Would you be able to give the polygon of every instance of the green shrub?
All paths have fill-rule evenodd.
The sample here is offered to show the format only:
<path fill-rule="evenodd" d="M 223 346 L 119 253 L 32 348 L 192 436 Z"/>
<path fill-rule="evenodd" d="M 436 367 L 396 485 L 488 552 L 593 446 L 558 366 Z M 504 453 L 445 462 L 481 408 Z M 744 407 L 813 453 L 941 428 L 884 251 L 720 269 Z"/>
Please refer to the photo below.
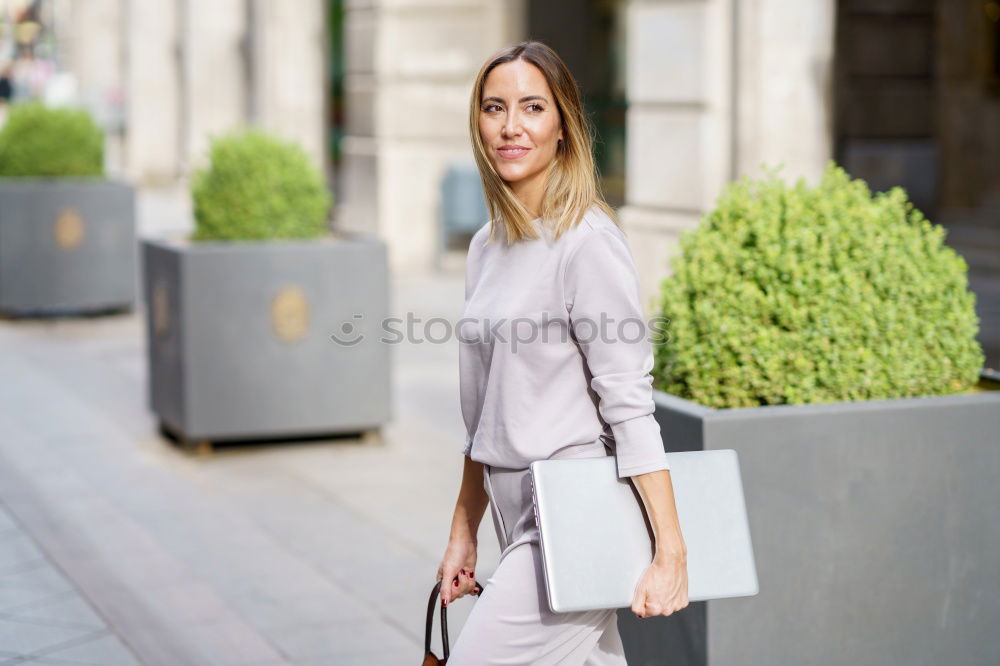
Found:
<path fill-rule="evenodd" d="M 103 132 L 85 109 L 49 108 L 37 102 L 12 105 L 7 119 L 0 131 L 0 177 L 99 177 L 103 175 Z"/>
<path fill-rule="evenodd" d="M 325 232 L 327 216 L 332 198 L 323 181 L 321 174 L 311 165 L 305 152 L 296 145 L 268 135 L 255 128 L 244 132 L 233 133 L 214 139 L 209 152 L 210 163 L 206 168 L 197 170 L 193 176 L 192 187 L 196 225 L 194 240 L 241 240 L 307 238 L 320 236 Z"/>
<path fill-rule="evenodd" d="M 774 404 L 801 404 L 957 393 L 974 386 L 985 359 L 976 337 L 979 321 L 974 311 L 975 295 L 967 289 L 967 263 L 944 243 L 945 229 L 928 221 L 898 186 L 873 197 L 867 185 L 830 162 L 818 187 L 809 190 L 801 178 L 793 188 L 784 184 L 772 169 L 761 181 L 742 180 L 729 185 L 699 227 L 683 234 L 671 276 L 662 283 L 662 315 L 668 319 L 666 339 L 655 341 L 654 384 L 660 389 L 711 407 L 741 407 Z"/>

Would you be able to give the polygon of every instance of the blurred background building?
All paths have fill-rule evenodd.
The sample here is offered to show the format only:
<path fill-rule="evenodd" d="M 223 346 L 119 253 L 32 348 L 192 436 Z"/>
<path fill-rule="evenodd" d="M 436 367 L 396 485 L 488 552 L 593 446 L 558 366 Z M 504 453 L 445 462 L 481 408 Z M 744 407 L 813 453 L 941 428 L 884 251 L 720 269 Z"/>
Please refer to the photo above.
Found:
<path fill-rule="evenodd" d="M 680 231 L 693 228 L 726 183 L 765 164 L 783 164 L 785 176 L 815 181 L 831 157 L 879 190 L 901 184 L 930 219 L 948 225 L 950 242 L 970 263 L 984 328 L 1000 329 L 1000 174 L 1000 4 L 995 0 L 380 0 L 5 0 L 1 2 L 4 67 L 13 69 L 14 95 L 44 97 L 53 103 L 82 102 L 96 113 L 108 130 L 109 169 L 146 187 L 181 187 L 207 147 L 208 136 L 245 123 L 258 124 L 300 142 L 327 173 L 337 196 L 335 227 L 376 232 L 388 242 L 394 270 L 422 272 L 432 267 L 437 233 L 440 182 L 450 162 L 472 159 L 467 138 L 468 93 L 479 66 L 496 49 L 529 37 L 545 41 L 564 57 L 579 81 L 599 138 L 596 149 L 607 198 L 620 210 L 641 275 L 647 304 L 655 295 Z M 994 367 L 1000 343 L 983 337 Z"/>

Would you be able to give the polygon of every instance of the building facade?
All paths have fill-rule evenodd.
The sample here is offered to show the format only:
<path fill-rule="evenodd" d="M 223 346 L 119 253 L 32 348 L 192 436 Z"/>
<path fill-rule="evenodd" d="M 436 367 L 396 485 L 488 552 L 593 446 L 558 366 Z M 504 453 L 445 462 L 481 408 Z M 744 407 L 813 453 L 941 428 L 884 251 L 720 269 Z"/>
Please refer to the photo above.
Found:
<path fill-rule="evenodd" d="M 391 268 L 401 273 L 431 271 L 436 253 L 441 180 L 452 161 L 472 162 L 467 113 L 472 82 L 483 61 L 501 47 L 529 38 L 546 42 L 564 57 L 577 79 L 598 134 L 596 154 L 607 198 L 619 211 L 640 272 L 644 304 L 651 314 L 680 233 L 695 227 L 728 182 L 780 164 L 785 179 L 815 182 L 831 158 L 878 190 L 901 184 L 927 216 L 948 226 L 950 242 L 968 258 L 985 330 L 1000 329 L 1000 286 L 992 276 L 1000 269 L 1000 24 L 1000 1 L 988 0 L 242 0 L 36 0 L 49 4 L 65 60 L 77 79 L 81 99 L 101 113 L 109 130 L 110 168 L 145 186 L 181 184 L 204 155 L 210 136 L 240 125 L 256 124 L 301 143 L 336 191 L 335 228 L 375 232 L 388 243 Z M 1000 341 L 988 342 L 988 354 L 1000 355 Z"/>
<path fill-rule="evenodd" d="M 245 125 L 255 124 L 301 144 L 319 168 L 328 168 L 326 144 L 326 3 L 322 0 L 214 0 L 208 3 L 191 0 L 53 0 L 55 23 L 66 67 L 75 75 L 81 100 L 101 115 L 109 132 L 109 168 L 143 186 L 172 186 L 183 181 L 204 156 L 211 136 Z"/>
<path fill-rule="evenodd" d="M 681 231 L 693 228 L 726 183 L 741 173 L 753 173 L 762 161 L 783 161 L 788 176 L 817 178 L 832 150 L 830 127 L 834 0 L 789 3 L 781 0 L 662 0 L 535 2 L 524 0 L 390 0 L 347 4 L 348 125 L 341 179 L 341 224 L 377 232 L 389 241 L 395 267 L 406 271 L 428 269 L 433 254 L 438 184 L 450 159 L 471 159 L 466 116 L 472 80 L 484 60 L 501 46 L 529 38 L 543 40 L 564 55 L 589 100 L 596 98 L 592 52 L 609 56 L 622 46 L 623 120 L 625 138 L 623 184 L 606 183 L 630 237 L 648 305 L 668 267 L 667 258 Z M 613 89 L 602 95 L 614 112 Z M 617 30 L 601 30 L 608 20 L 617 22 Z M 613 121 L 597 127 L 614 132 Z M 608 38 L 625 42 L 608 46 Z"/>

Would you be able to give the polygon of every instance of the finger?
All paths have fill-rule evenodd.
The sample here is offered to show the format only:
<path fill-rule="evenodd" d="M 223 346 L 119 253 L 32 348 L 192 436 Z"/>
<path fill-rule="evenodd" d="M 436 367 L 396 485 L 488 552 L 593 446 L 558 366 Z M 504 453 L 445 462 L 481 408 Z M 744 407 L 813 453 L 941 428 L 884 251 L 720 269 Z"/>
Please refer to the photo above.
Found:
<path fill-rule="evenodd" d="M 457 587 L 457 569 L 453 569 L 449 568 L 445 573 L 445 577 L 442 579 L 441 594 L 442 602 L 446 605 L 454 600 Z"/>
<path fill-rule="evenodd" d="M 451 584 L 449 587 L 453 599 L 460 597 L 465 593 L 467 586 L 467 582 L 469 579 L 465 572 L 465 569 L 456 569 L 453 576 Z"/>
<path fill-rule="evenodd" d="M 455 589 L 450 600 L 449 599 L 449 604 L 454 602 L 454 601 L 463 597 L 474 593 L 474 586 L 464 584 Z"/>
<path fill-rule="evenodd" d="M 474 579 L 470 574 L 468 570 L 463 570 L 460 574 L 460 584 L 459 588 L 462 597 L 468 594 L 472 594 L 475 590 L 475 586 L 476 584 Z"/>

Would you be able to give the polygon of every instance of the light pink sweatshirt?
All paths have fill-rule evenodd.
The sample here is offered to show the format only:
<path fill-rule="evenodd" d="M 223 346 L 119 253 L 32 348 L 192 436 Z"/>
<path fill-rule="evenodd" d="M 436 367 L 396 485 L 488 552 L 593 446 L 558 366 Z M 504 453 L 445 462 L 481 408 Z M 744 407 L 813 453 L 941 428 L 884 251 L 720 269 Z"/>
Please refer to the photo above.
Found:
<path fill-rule="evenodd" d="M 471 240 L 467 261 L 464 317 L 458 322 L 461 407 L 467 431 L 463 454 L 492 466 L 522 469 L 540 459 L 590 457 L 615 453 L 619 478 L 669 468 L 658 424 L 653 416 L 652 379 L 653 355 L 639 294 L 639 280 L 625 236 L 601 209 L 593 205 L 578 224 L 555 242 L 540 217 L 534 221 L 544 237 L 508 245 L 502 227 L 492 243 L 486 244 L 491 222 L 483 226 Z"/>

